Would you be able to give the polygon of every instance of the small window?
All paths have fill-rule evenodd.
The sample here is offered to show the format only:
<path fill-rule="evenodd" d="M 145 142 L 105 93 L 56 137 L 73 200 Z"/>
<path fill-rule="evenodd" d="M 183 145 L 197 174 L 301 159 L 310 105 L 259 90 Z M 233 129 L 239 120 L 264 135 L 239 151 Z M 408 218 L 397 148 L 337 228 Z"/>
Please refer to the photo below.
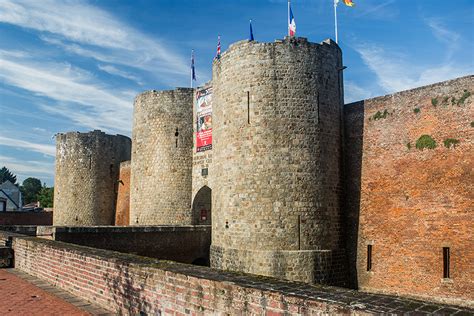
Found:
<path fill-rule="evenodd" d="M 372 269 L 372 245 L 368 245 L 367 248 L 367 271 L 371 271 Z"/>
<path fill-rule="evenodd" d="M 443 278 L 450 278 L 450 248 L 448 247 L 443 247 Z"/>

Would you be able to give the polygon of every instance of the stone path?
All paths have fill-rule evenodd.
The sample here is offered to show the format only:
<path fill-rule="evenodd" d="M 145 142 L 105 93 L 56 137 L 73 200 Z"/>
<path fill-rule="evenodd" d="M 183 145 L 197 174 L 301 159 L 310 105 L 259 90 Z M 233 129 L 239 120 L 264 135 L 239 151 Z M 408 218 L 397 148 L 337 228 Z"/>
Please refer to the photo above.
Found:
<path fill-rule="evenodd" d="M 72 316 L 95 315 L 114 315 L 109 312 L 74 296 L 43 281 L 15 269 L 0 269 L 0 315 L 28 315 L 34 316 L 39 315 L 65 315 Z"/>

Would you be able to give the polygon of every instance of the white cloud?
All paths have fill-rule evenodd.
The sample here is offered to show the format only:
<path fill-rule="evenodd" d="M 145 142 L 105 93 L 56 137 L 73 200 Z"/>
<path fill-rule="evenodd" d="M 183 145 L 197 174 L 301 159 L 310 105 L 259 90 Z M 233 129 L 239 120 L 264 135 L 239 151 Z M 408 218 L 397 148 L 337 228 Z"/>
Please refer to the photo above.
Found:
<path fill-rule="evenodd" d="M 129 131 L 133 100 L 130 91 L 126 91 L 126 95 L 107 87 L 87 72 L 79 68 L 73 67 L 66 63 L 41 63 L 33 62 L 26 58 L 9 58 L 10 54 L 0 51 L 2 67 L 0 67 L 0 78 L 6 83 L 32 92 L 59 102 L 53 106 L 49 105 L 42 107 L 52 113 L 59 114 L 69 118 L 80 125 L 96 129 Z"/>
<path fill-rule="evenodd" d="M 346 81 L 344 84 L 344 98 L 345 104 L 353 102 L 370 98 L 374 96 L 373 91 L 372 89 L 368 89 L 361 86 L 352 81 Z"/>
<path fill-rule="evenodd" d="M 45 155 L 54 157 L 56 153 L 56 149 L 54 145 L 43 144 L 35 143 L 23 140 L 1 136 L 0 137 L 0 145 L 16 148 L 26 149 L 32 151 L 44 154 Z"/>
<path fill-rule="evenodd" d="M 151 72 L 165 80 L 168 74 L 185 75 L 189 72 L 188 63 L 171 48 L 145 34 L 134 29 L 103 10 L 79 0 L 3 0 L 0 4 L 0 22 L 8 23 L 22 27 L 36 30 L 42 33 L 41 38 L 50 44 L 54 44 L 74 53 L 99 60 L 103 62 L 119 64 L 137 68 Z"/>
<path fill-rule="evenodd" d="M 438 65 L 436 64 L 425 65 L 421 62 L 410 62 L 406 56 L 393 50 L 389 52 L 380 46 L 373 44 L 367 44 L 354 47 L 361 57 L 363 61 L 376 76 L 378 85 L 383 88 L 386 93 L 392 93 L 442 81 L 451 79 L 469 74 L 473 72 L 473 65 L 462 65 L 458 64 L 454 61 L 448 61 Z"/>
<path fill-rule="evenodd" d="M 134 81 L 141 85 L 143 84 L 140 79 L 136 76 L 132 74 L 125 71 L 123 71 L 111 65 L 98 65 L 98 68 L 103 71 L 116 76 L 122 77 L 129 80 Z"/>
<path fill-rule="evenodd" d="M 20 183 L 25 179 L 29 177 L 34 177 L 39 179 L 43 182 L 47 182 L 49 186 L 52 185 L 54 180 L 55 167 L 54 162 L 41 161 L 29 160 L 20 160 L 16 158 L 7 156 L 0 155 L 0 166 L 6 166 L 11 172 L 17 176 L 17 181 Z"/>

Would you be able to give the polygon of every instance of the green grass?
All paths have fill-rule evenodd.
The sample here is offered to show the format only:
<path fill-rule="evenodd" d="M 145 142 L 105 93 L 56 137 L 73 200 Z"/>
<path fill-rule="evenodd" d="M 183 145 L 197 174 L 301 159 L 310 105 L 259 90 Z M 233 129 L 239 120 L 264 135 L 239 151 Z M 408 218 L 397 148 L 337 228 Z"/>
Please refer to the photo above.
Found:
<path fill-rule="evenodd" d="M 426 148 L 429 149 L 433 149 L 437 147 L 436 141 L 429 135 L 423 135 L 416 141 L 416 145 L 415 145 L 417 149 L 422 150 Z"/>

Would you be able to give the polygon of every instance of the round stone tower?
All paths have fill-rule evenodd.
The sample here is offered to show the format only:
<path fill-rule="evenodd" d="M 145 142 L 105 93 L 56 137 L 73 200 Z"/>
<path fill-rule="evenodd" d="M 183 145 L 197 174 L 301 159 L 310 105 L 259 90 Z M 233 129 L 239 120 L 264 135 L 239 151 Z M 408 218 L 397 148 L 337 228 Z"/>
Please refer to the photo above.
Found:
<path fill-rule="evenodd" d="M 341 284 L 344 278 L 341 267 L 345 260 L 341 239 L 340 193 L 341 189 L 340 161 L 341 157 L 342 54 L 337 44 L 329 40 L 319 44 L 309 42 L 303 38 L 288 38 L 273 43 L 239 42 L 231 46 L 213 65 L 213 87 L 214 91 L 213 112 L 213 163 L 211 167 L 213 176 L 211 267 L 245 272 L 313 283 Z"/>
<path fill-rule="evenodd" d="M 56 163 L 54 205 L 53 226 L 80 226 L 113 225 L 115 208 L 116 192 L 120 163 L 130 159 L 131 147 L 131 139 L 121 135 L 108 135 L 101 131 L 96 130 L 88 133 L 71 132 L 56 135 Z"/>
<path fill-rule="evenodd" d="M 193 115 L 193 89 L 184 88 L 168 91 L 147 91 L 137 96 L 135 100 L 132 138 L 133 142 L 132 149 L 130 204 L 130 225 L 192 225 L 191 198 L 192 179 Z"/>

